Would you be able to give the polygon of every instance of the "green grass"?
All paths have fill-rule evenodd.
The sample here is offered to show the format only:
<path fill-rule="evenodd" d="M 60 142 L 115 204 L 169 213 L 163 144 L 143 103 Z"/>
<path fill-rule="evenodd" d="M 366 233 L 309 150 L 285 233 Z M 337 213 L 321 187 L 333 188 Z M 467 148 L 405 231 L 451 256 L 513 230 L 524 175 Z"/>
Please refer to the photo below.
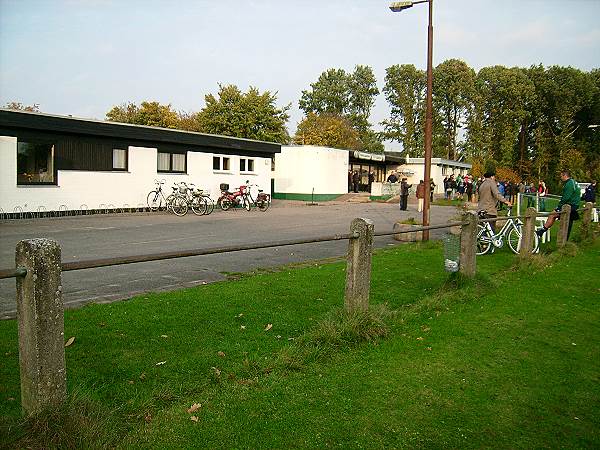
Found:
<path fill-rule="evenodd" d="M 599 309 L 600 245 L 543 255 L 523 264 L 505 250 L 478 259 L 478 276 L 472 282 L 443 272 L 443 252 L 439 243 L 402 246 L 374 255 L 370 312 L 359 316 L 342 313 L 345 270 L 344 263 L 315 264 L 273 272 L 261 271 L 229 281 L 171 293 L 145 295 L 125 302 L 91 306 L 65 313 L 65 336 L 77 338 L 66 350 L 70 400 L 64 408 L 28 422 L 20 419 L 16 321 L 0 321 L 0 388 L 1 442 L 4 446 L 43 448 L 117 447 L 126 448 L 172 448 L 395 447 L 485 447 L 520 448 L 543 447 L 595 448 L 600 445 L 600 354 Z M 185 411 L 195 402 L 203 405 L 195 413 Z"/>

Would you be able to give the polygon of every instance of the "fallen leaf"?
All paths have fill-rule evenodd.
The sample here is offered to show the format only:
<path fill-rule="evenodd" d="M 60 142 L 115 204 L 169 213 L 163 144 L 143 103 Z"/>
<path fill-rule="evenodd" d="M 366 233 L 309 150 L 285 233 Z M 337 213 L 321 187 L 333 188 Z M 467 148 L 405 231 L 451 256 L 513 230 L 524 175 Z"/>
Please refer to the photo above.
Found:
<path fill-rule="evenodd" d="M 151 414 L 149 413 L 147 413 L 144 418 L 144 419 L 147 423 L 151 422 L 152 418 Z"/>
<path fill-rule="evenodd" d="M 155 364 L 157 366 L 163 365 L 168 361 L 162 361 Z"/>
<path fill-rule="evenodd" d="M 10 397 L 6 400 L 11 401 L 15 401 L 15 398 L 14 397 Z"/>
<path fill-rule="evenodd" d="M 190 420 L 194 422 L 198 422 L 199 420 L 197 416 L 192 416 L 191 415 Z"/>
<path fill-rule="evenodd" d="M 168 338 L 168 335 L 163 335 L 165 334 L 161 335 L 161 338 Z"/>
<path fill-rule="evenodd" d="M 220 369 L 216 367 L 212 367 L 212 368 L 214 372 L 217 377 L 220 377 L 221 373 L 221 370 Z"/>
<path fill-rule="evenodd" d="M 144 380 L 146 378 L 146 374 L 144 373 L 142 373 L 139 377 L 140 380 Z"/>
<path fill-rule="evenodd" d="M 70 337 L 65 344 L 65 347 L 67 347 L 71 345 L 72 345 L 75 340 L 75 339 L 74 335 L 73 337 Z"/>
<path fill-rule="evenodd" d="M 240 328 L 241 330 L 245 330 L 246 328 L 246 326 L 245 325 L 241 325 Z"/>
<path fill-rule="evenodd" d="M 224 352 L 220 351 L 216 354 L 220 357 L 225 357 L 226 355 Z"/>
<path fill-rule="evenodd" d="M 277 339 L 281 339 L 283 337 L 281 335 L 277 335 L 276 337 Z"/>
<path fill-rule="evenodd" d="M 427 347 L 426 350 L 431 351 L 432 351 L 432 347 Z"/>
<path fill-rule="evenodd" d="M 243 317 L 243 315 L 245 314 L 241 313 L 236 316 L 239 318 Z"/>
<path fill-rule="evenodd" d="M 431 328 L 426 326 L 422 326 L 421 328 L 423 332 L 428 332 L 432 329 Z"/>
<path fill-rule="evenodd" d="M 272 324 L 268 324 L 265 329 L 264 331 L 268 331 L 272 329 L 273 325 Z"/>
<path fill-rule="evenodd" d="M 129 380 L 128 383 L 130 384 L 134 384 L 134 381 L 133 380 Z"/>
<path fill-rule="evenodd" d="M 422 337 L 417 337 L 416 339 L 421 341 L 425 339 Z"/>
<path fill-rule="evenodd" d="M 188 410 L 187 408 L 187 413 L 192 413 L 196 411 L 200 408 L 201 408 L 201 404 L 197 403 L 194 403 Z"/>

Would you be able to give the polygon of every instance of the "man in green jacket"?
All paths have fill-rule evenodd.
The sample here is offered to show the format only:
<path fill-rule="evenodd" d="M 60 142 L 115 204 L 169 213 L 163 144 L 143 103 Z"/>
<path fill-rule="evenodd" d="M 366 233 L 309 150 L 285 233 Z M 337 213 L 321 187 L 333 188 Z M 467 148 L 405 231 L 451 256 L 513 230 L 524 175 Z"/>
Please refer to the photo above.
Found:
<path fill-rule="evenodd" d="M 570 171 L 564 169 L 561 173 L 561 179 L 564 183 L 562 195 L 557 208 L 555 209 L 555 213 L 549 216 L 546 222 L 542 228 L 536 230 L 536 234 L 540 237 L 553 225 L 555 221 L 560 219 L 560 212 L 563 205 L 568 204 L 571 206 L 571 214 L 570 212 L 567 240 L 570 235 L 573 221 L 579 219 L 578 209 L 581 197 L 580 189 L 577 183 L 571 177 Z"/>

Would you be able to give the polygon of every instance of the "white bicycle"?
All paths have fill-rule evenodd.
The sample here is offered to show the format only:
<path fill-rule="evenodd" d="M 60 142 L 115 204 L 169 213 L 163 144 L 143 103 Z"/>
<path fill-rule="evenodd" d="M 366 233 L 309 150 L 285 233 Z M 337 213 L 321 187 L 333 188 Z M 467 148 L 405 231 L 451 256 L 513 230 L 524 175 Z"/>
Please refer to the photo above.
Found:
<path fill-rule="evenodd" d="M 494 252 L 496 248 L 502 248 L 506 239 L 510 249 L 516 254 L 518 254 L 521 246 L 523 231 L 523 223 L 518 219 L 511 217 L 511 208 L 509 207 L 506 219 L 502 218 L 497 220 L 505 220 L 504 224 L 498 232 L 494 232 L 490 222 L 478 223 L 477 228 L 477 249 L 476 254 L 481 255 Z M 534 232 L 534 244 L 532 249 L 532 253 L 539 253 L 539 237 Z M 478 215 L 480 219 L 485 219 L 490 217 L 483 211 L 478 211 Z"/>

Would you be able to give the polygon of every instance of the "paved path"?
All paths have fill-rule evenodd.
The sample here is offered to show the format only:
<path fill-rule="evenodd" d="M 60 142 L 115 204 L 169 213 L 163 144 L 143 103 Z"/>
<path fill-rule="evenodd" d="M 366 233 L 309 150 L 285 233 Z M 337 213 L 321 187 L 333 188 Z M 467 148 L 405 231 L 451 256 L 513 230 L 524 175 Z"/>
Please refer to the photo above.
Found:
<path fill-rule="evenodd" d="M 179 217 L 164 213 L 152 213 L 86 216 L 0 222 L 0 269 L 14 267 L 14 250 L 18 240 L 39 237 L 55 239 L 61 245 L 63 262 L 109 257 L 136 255 L 169 251 L 245 244 L 315 237 L 349 232 L 350 221 L 357 216 L 373 220 L 376 231 L 392 231 L 394 222 L 411 217 L 420 217 L 412 204 L 406 212 L 399 211 L 397 204 L 373 203 L 326 203 L 316 206 L 309 206 L 301 202 L 276 201 L 267 212 L 238 210 L 225 212 L 216 211 L 209 216 L 198 217 L 191 214 Z M 222 280 L 231 272 L 245 272 L 260 268 L 268 268 L 311 260 L 344 256 L 348 241 L 331 242 L 194 257 L 67 272 L 63 274 L 64 299 L 67 307 L 74 307 L 90 301 L 108 302 L 126 298 L 145 292 L 170 290 Z M 16 309 L 15 298 L 15 279 L 0 280 L 0 318 L 14 317 Z M 431 223 L 443 223 L 457 214 L 456 208 L 432 207 Z M 390 236 L 377 238 L 374 244 L 378 247 L 397 244 Z M 440 236 L 444 231 L 434 231 L 432 237 Z"/>

